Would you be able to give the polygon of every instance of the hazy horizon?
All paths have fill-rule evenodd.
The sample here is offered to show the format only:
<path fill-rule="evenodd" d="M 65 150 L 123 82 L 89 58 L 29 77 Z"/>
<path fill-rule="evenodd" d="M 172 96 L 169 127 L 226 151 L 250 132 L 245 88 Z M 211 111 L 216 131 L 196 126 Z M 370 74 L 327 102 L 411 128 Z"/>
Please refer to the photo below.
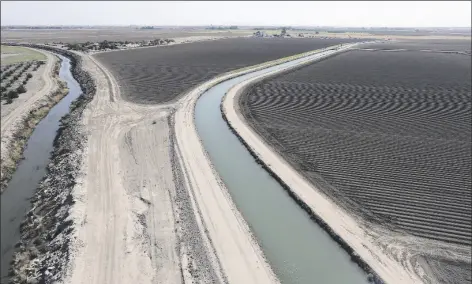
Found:
<path fill-rule="evenodd" d="M 362 28 L 369 29 L 412 29 L 416 28 L 421 29 L 472 29 L 472 26 L 399 26 L 401 27 L 393 26 L 370 26 L 372 27 L 364 26 L 337 26 L 333 25 L 327 26 L 323 25 L 318 26 L 312 25 L 313 26 L 291 25 L 234 25 L 240 27 L 273 27 L 282 28 L 280 27 L 301 28 L 347 28 L 358 29 Z M 137 26 L 141 27 L 145 26 L 160 27 L 205 27 L 214 26 L 229 27 L 233 25 L 220 25 L 215 24 L 203 25 L 161 25 L 143 24 L 139 25 L 135 24 L 115 24 L 87 25 L 74 24 L 68 25 L 65 24 L 61 25 L 45 25 L 47 24 L 40 25 L 18 24 L 6 25 L 1 25 L 2 27 L 15 26 L 19 27 L 23 26 L 28 27 L 62 27 L 60 26 L 69 27 L 133 27 Z"/>
<path fill-rule="evenodd" d="M 327 2 L 321 1 L 313 2 L 267 2 L 263 1 L 239 2 L 194 2 L 184 1 L 174 2 L 120 1 L 116 2 L 100 1 L 86 2 L 66 1 L 62 2 L 48 1 L 1 1 L 1 26 L 162 26 L 179 27 L 232 25 L 243 26 L 283 26 L 306 27 L 399 28 L 471 28 L 471 1 L 446 1 L 370 2 L 366 1 L 352 2 Z"/>

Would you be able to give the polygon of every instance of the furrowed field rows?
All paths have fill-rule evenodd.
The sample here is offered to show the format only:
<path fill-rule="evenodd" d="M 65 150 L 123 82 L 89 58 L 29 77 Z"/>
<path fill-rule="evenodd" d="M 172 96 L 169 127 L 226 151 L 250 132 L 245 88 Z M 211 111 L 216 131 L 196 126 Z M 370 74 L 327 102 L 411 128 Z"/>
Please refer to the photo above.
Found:
<path fill-rule="evenodd" d="M 464 40 L 434 40 L 412 41 L 401 41 L 389 43 L 381 44 L 376 44 L 367 46 L 363 46 L 363 48 L 386 49 L 396 49 L 419 50 L 425 50 L 448 51 L 456 51 L 471 52 L 471 41 L 466 39 Z"/>
<path fill-rule="evenodd" d="M 233 70 L 300 53 L 335 45 L 355 41 L 344 39 L 288 39 L 238 38 L 161 47 L 140 49 L 99 54 L 95 56 L 105 64 L 108 69 L 112 71 L 117 80 L 121 84 L 121 88 L 126 99 L 140 103 L 161 103 L 170 101 L 185 93 L 189 89 L 220 74 Z"/>
<path fill-rule="evenodd" d="M 465 55 L 409 51 L 400 53 L 352 51 L 258 83 L 247 90 L 240 98 L 240 105 L 246 118 L 261 135 L 328 195 L 353 202 L 365 212 L 371 212 L 386 224 L 414 235 L 447 242 L 470 245 L 472 241 L 471 213 L 472 164 L 471 133 L 472 107 L 470 78 L 471 74 L 470 60 L 464 60 Z"/>
<path fill-rule="evenodd" d="M 393 129 L 397 135 L 407 135 L 409 131 L 415 133 L 415 137 L 420 135 L 442 139 L 457 139 L 456 136 L 444 136 L 444 130 L 438 130 L 438 126 L 443 125 L 448 126 L 446 130 L 452 134 L 467 135 L 460 130 L 467 127 L 468 122 L 462 117 L 471 111 L 471 102 L 466 100 L 468 95 L 464 92 L 456 94 L 454 101 L 448 98 L 452 92 L 437 93 L 426 99 L 425 91 L 421 92 L 405 92 L 401 96 L 405 98 L 396 98 L 395 93 L 385 92 L 381 89 L 374 89 L 362 91 L 358 91 L 341 88 L 337 90 L 316 87 L 300 89 L 292 84 L 284 83 L 273 84 L 268 82 L 264 90 L 255 90 L 259 96 L 251 101 L 253 110 L 260 109 L 275 110 L 280 107 L 284 107 L 284 117 L 280 117 L 280 123 L 284 122 L 290 127 L 294 125 L 300 126 L 304 124 L 305 117 L 301 118 L 296 112 L 303 110 L 307 111 L 306 116 L 315 116 L 321 113 L 329 113 L 330 117 L 323 122 L 319 122 L 321 126 L 332 127 L 337 125 L 347 131 L 349 127 L 360 132 L 363 127 L 372 131 L 371 127 L 377 127 L 376 131 L 390 133 Z M 358 117 L 361 121 L 344 121 L 346 108 L 351 115 Z M 285 96 L 289 92 L 296 92 L 304 95 L 297 97 Z M 272 100 L 265 100 L 262 92 L 270 93 Z M 407 124 L 412 118 L 420 122 L 416 124 Z M 261 119 L 272 120 L 272 116 L 265 117 L 261 112 Z M 332 122 L 332 116 L 340 116 L 336 123 Z M 404 121 L 405 126 L 399 127 L 397 121 Z M 314 97 L 305 94 L 316 93 L 321 95 Z M 435 119 L 436 124 L 428 123 L 431 119 Z M 377 121 L 370 121 L 370 117 L 375 117 Z M 391 120 L 392 115 L 396 117 L 396 121 Z M 378 125 L 377 120 L 382 120 L 382 124 Z M 364 95 L 373 93 L 370 97 Z"/>

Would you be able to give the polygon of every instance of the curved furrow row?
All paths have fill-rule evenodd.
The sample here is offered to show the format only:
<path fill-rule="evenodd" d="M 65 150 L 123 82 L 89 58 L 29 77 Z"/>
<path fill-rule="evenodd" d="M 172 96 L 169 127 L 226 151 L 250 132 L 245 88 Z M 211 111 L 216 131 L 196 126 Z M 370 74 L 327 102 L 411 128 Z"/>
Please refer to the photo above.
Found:
<path fill-rule="evenodd" d="M 372 53 L 350 52 L 259 82 L 247 89 L 240 99 L 240 105 L 244 115 L 258 132 L 296 167 L 333 198 L 345 198 L 348 203 L 352 201 L 397 228 L 405 230 L 415 235 L 444 241 L 471 245 L 471 230 L 472 164 L 472 101 L 470 77 L 470 62 L 466 62 L 460 55 L 413 52 L 401 53 Z"/>

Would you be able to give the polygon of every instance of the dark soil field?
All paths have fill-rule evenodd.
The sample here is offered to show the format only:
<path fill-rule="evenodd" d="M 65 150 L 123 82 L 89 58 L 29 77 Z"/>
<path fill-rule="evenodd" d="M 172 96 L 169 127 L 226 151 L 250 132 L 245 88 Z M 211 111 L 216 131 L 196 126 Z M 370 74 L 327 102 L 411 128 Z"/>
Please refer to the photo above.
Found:
<path fill-rule="evenodd" d="M 417 51 L 399 52 L 377 52 L 351 51 L 257 83 L 247 90 L 240 98 L 240 106 L 246 118 L 258 132 L 296 167 L 329 196 L 341 199 L 365 216 L 373 214 L 375 220 L 396 229 L 422 237 L 471 246 L 471 165 L 472 161 L 471 124 L 471 56 L 456 54 L 430 53 Z"/>
<path fill-rule="evenodd" d="M 185 93 L 189 89 L 220 74 L 233 70 L 300 53 L 352 41 L 340 39 L 331 40 L 323 39 L 287 39 L 237 38 L 206 42 L 202 42 L 170 46 L 166 47 L 149 48 L 103 53 L 95 55 L 113 74 L 116 79 L 125 98 L 140 103 L 162 103 L 170 101 Z"/>
<path fill-rule="evenodd" d="M 245 33 L 226 31 L 217 32 L 205 30 L 177 29 L 160 29 L 142 30 L 134 28 L 120 28 L 100 29 L 53 29 L 49 30 L 45 29 L 37 30 L 26 29 L 22 30 L 17 29 L 13 30 L 1 30 L 1 37 L 2 41 L 11 42 L 18 42 L 41 43 L 55 42 L 72 43 L 91 41 L 93 42 L 106 40 L 111 41 L 130 41 L 153 40 L 157 38 L 170 38 L 196 36 L 237 36 L 251 34 L 247 32 Z"/>
<path fill-rule="evenodd" d="M 389 42 L 378 44 L 366 45 L 361 48 L 387 49 L 396 49 L 419 50 L 423 50 L 446 51 L 453 51 L 468 52 L 470 55 L 472 42 L 469 36 L 469 39 L 457 40 L 401 40 Z"/>

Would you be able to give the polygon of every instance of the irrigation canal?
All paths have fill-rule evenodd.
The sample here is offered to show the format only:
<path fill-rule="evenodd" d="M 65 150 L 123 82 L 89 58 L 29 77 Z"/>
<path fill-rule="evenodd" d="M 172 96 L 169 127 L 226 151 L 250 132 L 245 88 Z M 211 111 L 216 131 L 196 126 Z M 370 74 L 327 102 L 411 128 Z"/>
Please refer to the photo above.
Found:
<path fill-rule="evenodd" d="M 247 79 L 268 72 L 288 67 L 299 63 L 303 58 L 251 73 L 220 83 L 204 93 L 197 102 L 195 113 L 197 129 L 204 146 L 238 208 L 251 228 L 272 268 L 282 283 L 298 283 L 363 284 L 367 283 L 366 275 L 355 263 L 351 262 L 348 254 L 331 239 L 327 233 L 309 218 L 308 214 L 293 201 L 284 190 L 254 159 L 229 128 L 221 116 L 220 105 L 224 94 L 234 85 Z M 2 284 L 6 278 L 15 245 L 19 240 L 20 236 L 19 227 L 25 215 L 31 208 L 30 199 L 44 176 L 49 162 L 55 136 L 60 124 L 60 119 L 69 112 L 69 106 L 81 93 L 80 86 L 71 75 L 69 58 L 61 56 L 62 61 L 59 76 L 68 85 L 69 93 L 60 102 L 53 107 L 45 118 L 37 125 L 28 141 L 24 152 L 24 156 L 5 191 L 1 196 L 1 270 Z"/>
<path fill-rule="evenodd" d="M 24 219 L 26 214 L 31 208 L 30 198 L 32 197 L 40 182 L 46 174 L 46 168 L 49 162 L 51 153 L 53 149 L 53 142 L 60 125 L 60 119 L 69 112 L 69 108 L 71 104 L 81 93 L 80 85 L 75 80 L 71 73 L 70 61 L 68 58 L 58 55 L 62 60 L 59 75 L 60 79 L 66 82 L 69 92 L 65 97 L 50 110 L 46 117 L 39 122 L 28 141 L 24 153 L 24 159 L 20 162 L 7 187 L 1 196 L 1 283 L 6 283 L 6 278 L 15 247 L 20 238 L 20 224 Z"/>
<path fill-rule="evenodd" d="M 350 256 L 320 227 L 310 219 L 309 215 L 292 199 L 275 179 L 257 163 L 245 147 L 231 131 L 222 116 L 220 107 L 223 97 L 230 88 L 239 83 L 248 79 L 265 73 L 290 67 L 318 55 L 314 55 L 241 76 L 221 83 L 208 90 L 198 99 L 195 109 L 195 120 L 197 131 L 208 154 L 215 168 L 224 182 L 234 202 L 253 232 L 274 272 L 282 283 L 312 284 L 317 283 L 343 284 L 348 283 L 353 284 L 368 283 L 366 273 L 355 263 L 350 260 Z"/>

